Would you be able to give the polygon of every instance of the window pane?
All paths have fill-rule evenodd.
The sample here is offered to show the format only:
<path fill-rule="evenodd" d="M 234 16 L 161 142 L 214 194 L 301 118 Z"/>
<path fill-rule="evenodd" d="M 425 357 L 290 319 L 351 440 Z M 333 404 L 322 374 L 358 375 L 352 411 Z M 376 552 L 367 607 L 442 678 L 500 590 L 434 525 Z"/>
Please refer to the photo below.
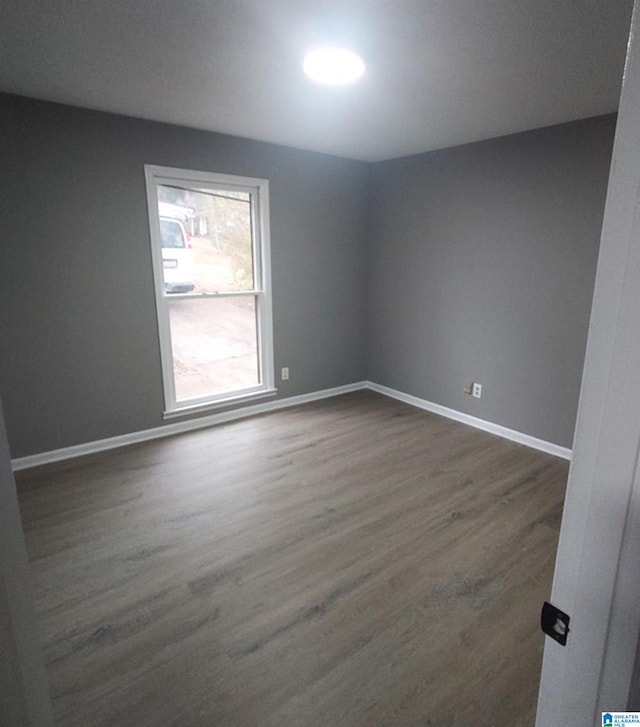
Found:
<path fill-rule="evenodd" d="M 254 289 L 254 275 L 251 212 L 251 197 L 250 193 L 224 190 L 187 189 L 158 184 L 159 219 L 167 225 L 171 222 L 183 226 L 188 236 L 189 252 L 182 255 L 166 257 L 174 262 L 165 263 L 165 287 L 167 292 L 222 292 L 245 291 Z M 183 269 L 182 277 L 174 272 L 174 265 Z M 163 262 L 167 252 L 163 236 Z"/>
<path fill-rule="evenodd" d="M 153 266 L 163 378 L 165 414 L 169 416 L 194 406 L 204 409 L 274 393 L 270 281 L 268 276 L 269 232 L 267 223 L 269 189 L 268 180 L 145 165 L 150 230 L 151 254 Z"/>
<path fill-rule="evenodd" d="M 217 395 L 259 385 L 257 346 L 256 300 L 254 296 L 236 297 L 183 299 L 167 298 L 169 312 L 176 399 L 179 402 L 191 399 Z"/>

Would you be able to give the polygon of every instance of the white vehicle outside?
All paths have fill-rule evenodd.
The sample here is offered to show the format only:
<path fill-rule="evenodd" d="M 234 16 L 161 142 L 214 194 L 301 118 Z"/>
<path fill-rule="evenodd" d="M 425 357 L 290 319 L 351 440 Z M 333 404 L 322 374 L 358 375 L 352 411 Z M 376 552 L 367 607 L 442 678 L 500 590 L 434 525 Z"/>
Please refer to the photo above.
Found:
<path fill-rule="evenodd" d="M 159 216 L 162 253 L 164 286 L 167 293 L 186 293 L 194 290 L 192 253 L 184 225 L 179 219 L 172 217 Z"/>

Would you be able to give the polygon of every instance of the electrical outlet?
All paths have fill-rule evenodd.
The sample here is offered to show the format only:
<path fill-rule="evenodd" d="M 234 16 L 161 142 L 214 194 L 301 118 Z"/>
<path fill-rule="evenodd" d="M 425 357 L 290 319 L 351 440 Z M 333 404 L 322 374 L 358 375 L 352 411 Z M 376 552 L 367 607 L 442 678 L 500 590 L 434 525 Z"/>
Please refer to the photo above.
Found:
<path fill-rule="evenodd" d="M 472 394 L 473 384 L 474 386 L 473 381 L 469 380 L 465 380 L 464 386 L 463 390 L 465 394 L 471 395 Z"/>
<path fill-rule="evenodd" d="M 472 392 L 472 396 L 476 398 L 481 398 L 482 392 L 482 385 L 479 383 L 473 383 Z"/>
<path fill-rule="evenodd" d="M 281 369 L 281 380 L 288 380 L 289 378 L 289 369 L 288 367 L 284 367 L 282 368 Z"/>

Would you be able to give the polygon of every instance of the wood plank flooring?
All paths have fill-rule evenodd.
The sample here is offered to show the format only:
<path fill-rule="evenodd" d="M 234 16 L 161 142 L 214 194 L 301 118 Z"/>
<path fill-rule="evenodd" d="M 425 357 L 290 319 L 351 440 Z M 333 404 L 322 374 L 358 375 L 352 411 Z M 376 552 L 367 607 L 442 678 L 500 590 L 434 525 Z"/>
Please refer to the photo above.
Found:
<path fill-rule="evenodd" d="M 441 727 L 516 727 L 533 725 L 543 642 L 538 624 L 540 604 L 549 595 L 568 463 L 369 392 L 356 393 L 184 435 L 17 473 L 19 494 L 57 726 L 364 727 L 437 725 Z"/>

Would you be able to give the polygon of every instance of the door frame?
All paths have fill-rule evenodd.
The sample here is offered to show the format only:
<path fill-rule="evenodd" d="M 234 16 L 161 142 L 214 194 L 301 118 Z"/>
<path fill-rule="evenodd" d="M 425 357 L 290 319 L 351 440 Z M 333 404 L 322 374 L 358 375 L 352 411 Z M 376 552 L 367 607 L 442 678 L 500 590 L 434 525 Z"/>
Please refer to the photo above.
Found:
<path fill-rule="evenodd" d="M 28 727 L 53 727 L 53 714 L 37 620 L 32 597 L 27 556 L 1 402 L 0 403 L 0 655 L 0 724 L 24 725 Z"/>
<path fill-rule="evenodd" d="M 601 725 L 601 711 L 625 711 L 629 705 L 640 623 L 640 580 L 637 567 L 640 550 L 640 474 L 637 469 L 640 434 L 640 50 L 638 41 L 638 0 L 633 15 L 612 160 L 574 443 L 551 598 L 553 603 L 572 617 L 566 648 L 549 639 L 545 644 L 536 727 L 552 725 Z"/>

